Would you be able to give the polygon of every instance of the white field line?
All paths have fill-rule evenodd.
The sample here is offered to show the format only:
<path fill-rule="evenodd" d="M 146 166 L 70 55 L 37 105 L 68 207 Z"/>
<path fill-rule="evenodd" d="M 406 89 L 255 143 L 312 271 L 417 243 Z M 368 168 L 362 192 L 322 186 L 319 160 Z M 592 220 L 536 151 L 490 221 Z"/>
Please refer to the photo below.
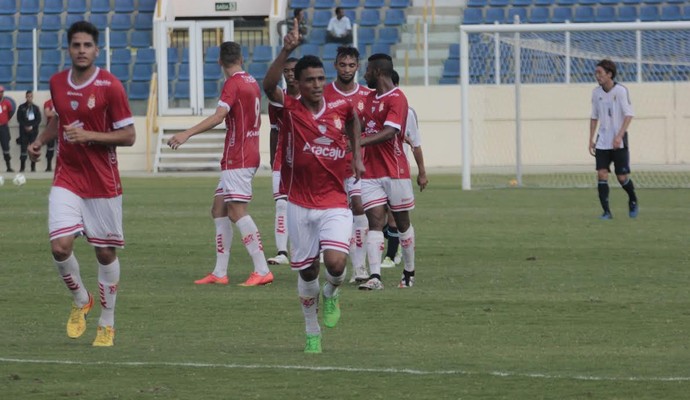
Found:
<path fill-rule="evenodd" d="M 542 373 L 524 373 L 504 371 L 489 371 L 485 372 L 461 370 L 428 370 L 388 368 L 363 368 L 328 366 L 245 364 L 196 363 L 188 362 L 119 362 L 97 361 L 52 360 L 5 358 L 0 356 L 0 363 L 73 365 L 88 366 L 148 367 L 206 368 L 248 369 L 287 370 L 326 371 L 361 373 L 378 373 L 420 375 L 464 375 L 506 377 L 510 378 L 555 379 L 590 381 L 641 382 L 667 382 L 690 381 L 690 377 L 686 376 L 672 377 L 648 377 L 642 376 L 618 377 L 575 375 L 565 375 Z"/>

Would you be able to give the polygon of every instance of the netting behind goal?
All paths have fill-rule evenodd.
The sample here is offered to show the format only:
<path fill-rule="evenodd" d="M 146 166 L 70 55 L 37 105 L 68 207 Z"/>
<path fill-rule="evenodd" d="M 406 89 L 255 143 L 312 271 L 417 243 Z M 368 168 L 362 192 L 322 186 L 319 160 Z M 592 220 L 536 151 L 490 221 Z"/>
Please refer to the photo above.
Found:
<path fill-rule="evenodd" d="M 666 82 L 690 81 L 690 23 L 620 23 L 614 24 L 478 25 L 461 26 L 461 83 L 519 87 L 523 84 L 568 84 L 590 83 L 592 89 L 596 84 L 594 73 L 596 63 L 605 58 L 612 59 L 618 66 L 617 81 L 625 83 Z M 495 140 L 490 136 L 500 134 L 492 132 L 471 133 L 469 123 L 463 122 L 463 144 L 473 148 L 464 152 L 463 169 L 463 187 L 501 187 L 517 183 L 523 186 L 556 187 L 595 187 L 593 158 L 590 165 L 554 164 L 545 166 L 534 153 L 537 149 L 521 146 L 520 133 L 521 118 L 516 110 L 516 122 L 505 121 L 516 126 L 510 130 L 510 137 L 504 135 Z M 636 184 L 641 187 L 657 187 L 690 188 L 690 166 L 681 164 L 637 167 L 633 158 L 633 170 Z M 463 116 L 471 103 L 468 85 L 462 84 Z M 586 136 L 583 136 L 573 151 L 582 151 L 582 143 L 586 143 Z M 516 103 L 530 99 L 520 99 L 516 89 Z M 632 97 L 641 98 L 645 93 L 637 93 Z M 588 104 L 588 98 L 580 99 Z M 583 126 L 587 123 L 584 115 Z"/>

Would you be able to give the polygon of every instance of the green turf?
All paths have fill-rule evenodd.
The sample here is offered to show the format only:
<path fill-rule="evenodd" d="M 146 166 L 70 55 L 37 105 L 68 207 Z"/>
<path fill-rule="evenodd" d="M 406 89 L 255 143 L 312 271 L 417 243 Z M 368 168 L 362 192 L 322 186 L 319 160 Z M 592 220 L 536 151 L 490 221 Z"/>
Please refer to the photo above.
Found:
<path fill-rule="evenodd" d="M 411 291 L 394 288 L 401 270 L 383 270 L 384 292 L 361 292 L 348 285 L 341 294 L 342 317 L 336 329 L 324 329 L 322 355 L 304 355 L 304 323 L 296 292 L 296 274 L 284 266 L 274 267 L 275 283 L 269 287 L 245 288 L 236 286 L 251 273 L 251 262 L 235 231 L 228 287 L 197 287 L 192 282 L 211 271 L 214 262 L 213 231 L 210 207 L 215 178 L 125 178 L 125 233 L 128 247 L 120 252 L 122 271 L 116 314 L 117 340 L 114 348 L 91 348 L 99 309 L 94 307 L 85 336 L 70 341 L 64 334 L 70 299 L 51 262 L 46 228 L 48 181 L 31 180 L 21 189 L 7 184 L 0 189 L 0 399 L 648 399 L 687 399 L 690 388 L 690 250 L 688 245 L 689 193 L 686 189 L 640 189 L 640 218 L 627 218 L 627 201 L 621 188 L 611 187 L 613 221 L 600 221 L 596 189 L 498 189 L 461 192 L 459 176 L 431 176 L 428 190 L 417 195 L 417 207 L 412 216 L 417 238 L 417 281 Z M 274 255 L 273 210 L 269 178 L 257 178 L 250 212 L 262 232 L 267 256 Z M 92 249 L 80 239 L 75 249 L 87 289 L 97 291 L 95 259 Z"/>

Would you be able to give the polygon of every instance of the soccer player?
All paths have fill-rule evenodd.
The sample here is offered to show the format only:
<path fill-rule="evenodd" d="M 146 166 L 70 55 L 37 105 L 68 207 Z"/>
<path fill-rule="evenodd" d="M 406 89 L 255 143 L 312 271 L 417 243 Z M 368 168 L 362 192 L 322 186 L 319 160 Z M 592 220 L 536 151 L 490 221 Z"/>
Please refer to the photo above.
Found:
<path fill-rule="evenodd" d="M 360 114 L 364 107 L 364 101 L 372 90 L 358 84 L 355 80 L 356 73 L 359 68 L 359 52 L 355 47 L 342 46 L 337 49 L 337 54 L 334 63 L 337 74 L 335 81 L 327 85 L 324 89 L 324 97 L 328 103 L 341 99 L 347 100 Z M 350 204 L 354 217 L 353 230 L 350 245 L 350 255 L 353 268 L 350 283 L 361 283 L 367 281 L 369 276 L 366 265 L 366 249 L 365 244 L 368 231 L 368 221 L 363 208 L 361 197 L 361 181 L 353 176 L 347 179 L 347 187 Z"/>
<path fill-rule="evenodd" d="M 627 130 L 634 115 L 629 93 L 627 88 L 614 80 L 617 72 L 615 63 L 605 58 L 597 64 L 595 71 L 595 77 L 599 86 L 592 91 L 592 110 L 590 123 L 589 152 L 596 158 L 596 167 L 598 178 L 598 193 L 603 212 L 599 219 L 608 220 L 613 219 L 609 204 L 609 192 L 608 179 L 611 163 L 614 162 L 614 171 L 620 184 L 628 195 L 629 217 L 636 218 L 639 211 L 636 194 L 633 183 L 629 176 L 630 172 L 628 140 Z"/>
<path fill-rule="evenodd" d="M 191 128 L 176 134 L 167 143 L 173 149 L 177 149 L 193 136 L 209 130 L 224 121 L 227 129 L 223 154 L 221 161 L 221 176 L 215 194 L 211 212 L 216 227 L 216 264 L 214 270 L 203 278 L 195 281 L 195 284 L 229 284 L 227 272 L 233 233 L 231 222 L 237 226 L 242 236 L 242 241 L 253 261 L 254 271 L 241 286 L 259 286 L 273 283 L 273 275 L 268 268 L 259 231 L 248 211 L 248 205 L 252 197 L 252 181 L 260 162 L 259 150 L 260 108 L 260 91 L 256 80 L 242 69 L 243 61 L 240 44 L 233 42 L 223 42 L 220 47 L 219 63 L 227 77 L 215 113 Z"/>
<path fill-rule="evenodd" d="M 417 183 L 421 192 L 426 188 L 428 181 L 426 174 L 423 154 L 421 146 L 421 139 L 416 112 L 412 107 L 409 107 L 405 134 L 405 152 L 406 156 L 410 153 L 406 150 L 411 147 L 414 159 L 418 169 Z M 387 209 L 387 223 L 384 227 L 384 236 L 388 241 L 388 245 L 386 255 L 381 264 L 381 268 L 392 268 L 399 264 L 402 260 L 402 254 L 400 250 L 398 230 L 390 208 Z M 399 74 L 394 69 L 392 77 L 393 84 L 397 87 L 399 84 Z"/>
<path fill-rule="evenodd" d="M 67 324 L 67 335 L 71 338 L 81 337 L 86 328 L 86 317 L 95 302 L 82 281 L 79 264 L 73 252 L 75 237 L 83 234 L 90 245 L 94 246 L 98 265 L 98 282 L 101 311 L 94 346 L 113 346 L 115 333 L 114 314 L 120 276 L 120 264 L 115 250 L 125 245 L 122 223 L 122 187 L 119 174 L 116 152 L 116 146 L 133 146 L 136 137 L 134 122 L 123 85 L 115 76 L 93 64 L 99 53 L 98 45 L 99 30 L 89 22 L 81 21 L 72 24 L 67 33 L 68 50 L 72 63 L 71 68 L 57 73 L 51 77 L 49 85 L 56 115 L 28 149 L 32 161 L 37 161 L 43 145 L 57 138 L 59 145 L 53 184 L 49 197 L 49 226 L 51 250 L 58 272 L 73 296 L 74 301 Z"/>
<path fill-rule="evenodd" d="M 275 239 L 278 252 L 277 255 L 267 260 L 269 264 L 273 265 L 284 264 L 289 264 L 287 245 L 288 240 L 286 216 L 287 210 L 287 196 L 284 192 L 280 179 L 283 155 L 281 137 L 278 133 L 282 127 L 282 109 L 270 104 L 268 108 L 269 120 L 271 124 L 270 137 L 270 161 L 272 168 L 272 176 L 273 196 L 276 207 L 274 227 L 275 229 Z M 283 69 L 283 77 L 286 83 L 286 88 L 284 94 L 295 98 L 299 98 L 299 88 L 294 77 L 295 65 L 299 59 L 292 57 L 287 59 Z"/>
<path fill-rule="evenodd" d="M 342 100 L 326 102 L 323 96 L 325 74 L 322 62 L 315 56 L 306 56 L 300 59 L 295 67 L 295 78 L 298 82 L 301 95 L 299 100 L 286 95 L 277 87 L 282 67 L 290 54 L 300 43 L 298 28 L 296 23 L 284 39 L 284 46 L 270 67 L 264 80 L 264 90 L 272 104 L 284 109 L 284 122 L 290 129 L 281 130 L 280 134 L 285 136 L 283 140 L 284 156 L 281 179 L 288 198 L 287 222 L 291 253 L 291 267 L 298 272 L 298 290 L 306 327 L 306 340 L 305 353 L 321 353 L 321 330 L 318 320 L 318 307 L 320 294 L 319 275 L 320 270 L 319 253 L 323 249 L 326 282 L 323 288 L 324 306 L 324 326 L 335 327 L 340 317 L 339 287 L 344 280 L 352 226 L 352 213 L 348 207 L 345 179 L 354 174 L 357 179 L 363 171 L 359 142 L 361 131 L 358 115 L 349 102 Z M 347 156 L 348 142 L 353 154 Z"/>
<path fill-rule="evenodd" d="M 362 200 L 369 224 L 369 232 L 367 240 L 367 249 L 370 272 L 370 279 L 358 287 L 363 290 L 380 290 L 384 288 L 381 278 L 381 261 L 384 244 L 384 236 L 382 230 L 386 221 L 386 205 L 390 208 L 398 228 L 400 241 L 403 249 L 404 272 L 398 287 L 408 288 L 413 286 L 415 270 L 415 241 L 414 230 L 410 222 L 409 213 L 414 207 L 414 197 L 410 176 L 410 168 L 403 149 L 404 136 L 408 112 L 408 102 L 403 92 L 392 83 L 393 64 L 390 56 L 380 53 L 369 56 L 365 77 L 368 87 L 376 90 L 368 96 L 364 106 L 364 135 L 360 144 L 365 148 L 364 161 L 366 172 L 362 180 Z"/>

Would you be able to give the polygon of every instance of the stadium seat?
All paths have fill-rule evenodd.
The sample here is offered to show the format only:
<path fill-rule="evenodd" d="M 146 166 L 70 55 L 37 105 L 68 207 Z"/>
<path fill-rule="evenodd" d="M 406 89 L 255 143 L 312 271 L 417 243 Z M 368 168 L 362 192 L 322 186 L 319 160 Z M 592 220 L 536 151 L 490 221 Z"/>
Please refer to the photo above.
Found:
<path fill-rule="evenodd" d="M 91 14 L 104 14 L 108 13 L 112 10 L 110 4 L 110 0 L 91 0 L 91 8 L 90 10 Z"/>
<path fill-rule="evenodd" d="M 30 32 L 31 31 L 38 26 L 38 15 L 20 15 L 18 20 L 17 27 L 18 31 L 23 32 L 21 31 L 26 31 Z"/>
<path fill-rule="evenodd" d="M 130 78 L 129 65 L 123 64 L 111 64 L 110 72 L 121 81 L 124 82 L 129 81 Z"/>
<path fill-rule="evenodd" d="M 76 13 L 74 14 L 67 14 L 66 18 L 65 19 L 65 28 L 67 29 L 73 24 L 80 21 L 87 20 L 86 19 L 83 13 Z"/>
<path fill-rule="evenodd" d="M 616 16 L 615 8 L 612 6 L 601 6 L 596 9 L 596 13 L 594 21 L 597 22 L 612 22 L 615 20 Z"/>
<path fill-rule="evenodd" d="M 33 64 L 33 51 L 28 49 L 24 49 L 26 50 L 18 50 L 17 53 L 17 59 L 18 65 L 29 64 Z"/>
<path fill-rule="evenodd" d="M 337 53 L 337 49 L 342 45 L 338 43 L 327 43 L 324 47 L 323 49 L 322 60 L 330 62 L 335 60 Z"/>
<path fill-rule="evenodd" d="M 95 14 L 91 13 L 89 17 L 89 21 L 101 30 L 103 30 L 110 25 L 109 20 L 109 15 L 107 14 Z"/>
<path fill-rule="evenodd" d="M 130 14 L 114 14 L 111 19 L 110 28 L 114 31 L 127 31 L 132 29 L 132 20 Z"/>
<path fill-rule="evenodd" d="M 409 7 L 410 3 L 410 0 L 390 0 L 389 8 L 405 8 Z"/>
<path fill-rule="evenodd" d="M 488 0 L 467 0 L 466 5 L 468 7 L 474 8 L 476 7 L 480 8 L 484 7 L 488 5 Z"/>
<path fill-rule="evenodd" d="M 644 22 L 651 21 L 659 21 L 659 11 L 657 6 L 653 5 L 645 5 L 640 8 L 640 20 Z"/>
<path fill-rule="evenodd" d="M 110 35 L 110 47 L 113 48 L 124 48 L 128 47 L 128 37 L 127 32 L 122 31 L 120 32 L 111 32 Z"/>
<path fill-rule="evenodd" d="M 578 23 L 590 23 L 594 21 L 594 11 L 593 7 L 589 6 L 581 6 L 575 8 L 575 13 L 573 18 L 573 22 Z"/>
<path fill-rule="evenodd" d="M 511 5 L 514 7 L 528 7 L 532 5 L 532 0 L 511 0 Z"/>
<path fill-rule="evenodd" d="M 0 50 L 0 66 L 13 66 L 15 63 L 15 56 L 16 52 L 15 51 L 7 50 Z"/>
<path fill-rule="evenodd" d="M 348 9 L 344 10 L 343 11 L 345 16 L 349 18 L 347 19 L 350 19 L 351 23 L 354 23 L 359 20 L 358 19 L 356 10 Z"/>
<path fill-rule="evenodd" d="M 131 82 L 129 86 L 128 94 L 129 100 L 144 100 L 148 99 L 149 93 L 150 82 Z"/>
<path fill-rule="evenodd" d="M 572 11 L 572 7 L 554 7 L 551 19 L 551 23 L 564 23 L 573 19 Z"/>
<path fill-rule="evenodd" d="M 220 47 L 218 46 L 212 46 L 207 48 L 204 57 L 204 62 L 207 63 L 217 63 L 218 60 L 220 55 Z"/>
<path fill-rule="evenodd" d="M 290 8 L 294 9 L 299 8 L 303 8 L 303 9 L 312 7 L 311 6 L 311 0 L 291 0 L 290 3 Z"/>
<path fill-rule="evenodd" d="M 360 0 L 340 0 L 340 2 L 339 6 L 344 9 L 351 9 L 358 8 L 360 5 Z"/>
<path fill-rule="evenodd" d="M 383 8 L 385 5 L 385 1 L 383 0 L 364 0 L 364 5 L 363 3 L 364 8 L 379 9 Z"/>
<path fill-rule="evenodd" d="M 135 63 L 140 64 L 156 64 L 156 56 L 155 49 L 151 48 L 139 48 L 136 54 Z M 217 62 L 217 57 L 216 60 Z"/>
<path fill-rule="evenodd" d="M 145 81 L 147 82 L 151 80 L 152 74 L 154 71 L 153 64 L 134 64 L 133 68 L 132 79 L 130 80 L 140 82 Z"/>
<path fill-rule="evenodd" d="M 556 0 L 556 5 L 563 6 L 571 6 L 579 4 L 579 0 Z"/>
<path fill-rule="evenodd" d="M 185 63 L 183 63 L 179 65 L 177 76 L 177 80 L 180 81 L 189 81 L 190 75 L 189 68 L 189 64 Z"/>
<path fill-rule="evenodd" d="M 528 23 L 547 23 L 550 18 L 550 9 L 547 7 L 533 7 L 530 12 Z"/>
<path fill-rule="evenodd" d="M 519 18 L 520 23 L 525 23 L 527 20 L 527 8 L 521 7 L 512 7 L 508 9 L 508 12 L 505 23 L 511 24 L 514 23 L 514 19 L 516 15 L 520 17 Z"/>
<path fill-rule="evenodd" d="M 39 69 L 39 76 L 38 78 L 40 83 L 47 83 L 51 80 L 50 79 L 58 70 L 57 66 L 53 65 L 41 65 Z"/>
<path fill-rule="evenodd" d="M 505 8 L 488 8 L 485 13 L 484 23 L 489 24 L 500 23 L 504 23 L 506 18 Z"/>
<path fill-rule="evenodd" d="M 657 5 L 662 4 L 666 1 L 664 0 L 643 0 L 643 3 L 646 4 L 652 4 Z"/>
<path fill-rule="evenodd" d="M 153 26 L 153 13 L 145 13 L 139 12 L 134 19 L 134 30 L 152 30 Z"/>
<path fill-rule="evenodd" d="M 204 98 L 214 98 L 216 99 L 220 97 L 220 94 L 218 82 L 216 81 L 206 80 L 208 81 L 204 81 Z"/>
<path fill-rule="evenodd" d="M 187 81 L 179 81 L 177 82 L 176 82 L 173 94 L 173 99 L 177 100 L 184 99 L 188 99 L 190 96 L 190 91 L 189 82 Z"/>
<path fill-rule="evenodd" d="M 223 72 L 220 65 L 216 63 L 205 63 L 203 66 L 203 80 L 212 80 L 216 81 L 223 78 Z"/>
<path fill-rule="evenodd" d="M 379 30 L 378 35 L 378 39 L 377 43 L 391 44 L 391 45 L 399 43 L 399 33 L 398 28 L 394 27 L 385 27 L 380 29 Z"/>
<path fill-rule="evenodd" d="M 329 63 L 324 63 L 324 71 L 327 82 L 335 79 L 337 75 L 337 71 L 333 63 L 331 62 L 327 62 Z"/>
<path fill-rule="evenodd" d="M 399 26 L 404 24 L 406 20 L 405 14 L 404 10 L 400 9 L 388 9 L 385 13 L 384 21 L 384 25 L 391 26 Z"/>
<path fill-rule="evenodd" d="M 586 5 L 590 6 L 594 6 L 598 4 L 598 0 L 579 0 L 577 4 L 582 5 L 580 6 Z"/>
<path fill-rule="evenodd" d="M 58 32 L 40 32 L 38 40 L 38 46 L 40 50 L 47 49 L 56 49 L 59 47 L 60 43 L 59 39 Z"/>
<path fill-rule="evenodd" d="M 609 5 L 614 6 L 612 5 L 617 5 L 619 4 L 621 0 L 599 0 L 599 4 L 605 5 Z"/>
<path fill-rule="evenodd" d="M 459 60 L 453 60 L 449 59 L 449 60 L 444 61 L 443 73 L 442 76 L 448 78 L 456 78 L 460 76 L 460 64 Z"/>
<path fill-rule="evenodd" d="M 167 63 L 170 64 L 175 64 L 179 62 L 179 49 L 175 47 L 171 47 L 173 48 L 167 48 Z"/>
<path fill-rule="evenodd" d="M 454 43 L 449 45 L 449 54 L 448 59 L 459 59 L 460 57 L 460 47 L 458 43 Z"/>
<path fill-rule="evenodd" d="M 688 20 L 690 20 L 690 5 L 687 5 L 683 6 L 683 11 L 681 19 L 685 21 Z"/>
<path fill-rule="evenodd" d="M 273 56 L 271 46 L 265 45 L 258 45 L 254 47 L 252 58 L 252 62 L 264 63 L 269 62 L 273 60 Z"/>
<path fill-rule="evenodd" d="M 315 0 L 313 8 L 318 9 L 325 9 L 332 10 L 336 7 L 335 2 L 334 0 Z"/>
<path fill-rule="evenodd" d="M 14 49 L 14 43 L 13 38 L 11 34 L 4 34 L 0 35 L 0 50 L 5 50 Z M 11 76 L 11 74 L 9 75 L 0 75 L 1 76 Z"/>
<path fill-rule="evenodd" d="M 323 28 L 327 27 L 330 20 L 332 16 L 331 10 L 315 10 L 314 15 L 312 21 L 312 27 L 317 28 Z"/>
<path fill-rule="evenodd" d="M 677 5 L 666 5 L 662 7 L 660 18 L 661 21 L 677 21 L 681 19 L 681 8 Z"/>
<path fill-rule="evenodd" d="M 555 0 L 534 0 L 534 3 L 532 3 L 536 6 L 551 6 L 555 4 Z"/>
<path fill-rule="evenodd" d="M 67 5 L 66 10 L 68 14 L 83 14 L 87 12 L 86 1 L 87 0 L 67 0 Z"/>
<path fill-rule="evenodd" d="M 308 55 L 312 55 L 320 57 L 321 55 L 321 46 L 313 44 L 305 44 L 301 46 L 301 55 L 303 56 Z"/>
<path fill-rule="evenodd" d="M 257 80 L 262 79 L 264 78 L 268 70 L 268 65 L 267 63 L 259 62 L 252 62 L 249 66 L 247 72 L 251 75 Z"/>
<path fill-rule="evenodd" d="M 464 10 L 464 14 L 462 23 L 467 25 L 474 24 L 480 24 L 484 21 L 483 12 L 483 8 L 467 8 Z"/>
<path fill-rule="evenodd" d="M 134 4 L 134 0 L 118 0 L 114 2 L 115 6 L 114 9 L 115 13 L 133 13 L 135 10 Z"/>
<path fill-rule="evenodd" d="M 363 28 L 359 28 L 358 33 L 358 43 L 366 45 L 375 43 L 375 28 L 365 27 Z"/>
<path fill-rule="evenodd" d="M 15 22 L 15 18 L 14 16 L 4 15 L 0 15 L 0 32 L 13 32 L 17 30 L 17 27 Z"/>
<path fill-rule="evenodd" d="M 61 14 L 65 9 L 64 5 L 63 0 L 44 0 L 43 14 L 51 14 L 49 15 Z"/>
<path fill-rule="evenodd" d="M 642 0 L 623 0 L 622 3 L 622 4 L 627 5 L 638 5 L 642 3 Z"/>
<path fill-rule="evenodd" d="M 0 0 L 0 15 L 13 15 L 17 13 L 16 2 L 16 0 Z"/>
<path fill-rule="evenodd" d="M 373 43 L 371 47 L 371 54 L 383 54 L 392 55 L 391 52 L 391 45 L 386 43 Z"/>
<path fill-rule="evenodd" d="M 20 0 L 19 12 L 23 15 L 35 15 L 39 13 L 40 9 L 39 0 Z"/>
<path fill-rule="evenodd" d="M 638 17 L 637 12 L 637 8 L 633 6 L 622 6 L 618 7 L 618 11 L 614 21 L 619 22 L 631 22 L 636 21 Z"/>
<path fill-rule="evenodd" d="M 58 31 L 62 29 L 62 23 L 60 15 L 48 14 L 43 14 L 41 25 L 41 31 Z"/>
<path fill-rule="evenodd" d="M 488 5 L 491 7 L 505 7 L 509 5 L 509 0 L 488 0 Z"/>
<path fill-rule="evenodd" d="M 122 64 L 129 65 L 132 60 L 131 53 L 130 49 L 126 48 L 119 48 L 117 49 L 113 49 L 111 55 L 111 64 Z"/>
<path fill-rule="evenodd" d="M 360 18 L 360 26 L 377 26 L 381 24 L 380 14 L 378 9 L 366 9 L 361 11 Z"/>
<path fill-rule="evenodd" d="M 15 82 L 20 83 L 33 83 L 34 80 L 33 75 L 33 65 L 17 65 L 16 71 Z"/>
<path fill-rule="evenodd" d="M 456 85 L 460 82 L 458 82 L 458 77 L 441 77 L 439 80 L 439 84 L 442 85 Z"/>
<path fill-rule="evenodd" d="M 130 44 L 132 47 L 141 48 L 147 48 L 152 46 L 152 31 L 133 31 L 132 34 Z"/>
<path fill-rule="evenodd" d="M 33 39 L 32 32 L 18 32 L 16 39 L 16 49 L 33 49 Z M 7 35 L 0 35 L 1 36 L 11 36 L 6 34 Z"/>
<path fill-rule="evenodd" d="M 158 0 L 139 0 L 138 3 L 138 9 L 139 13 L 148 13 L 153 14 L 156 8 L 156 1 Z"/>

